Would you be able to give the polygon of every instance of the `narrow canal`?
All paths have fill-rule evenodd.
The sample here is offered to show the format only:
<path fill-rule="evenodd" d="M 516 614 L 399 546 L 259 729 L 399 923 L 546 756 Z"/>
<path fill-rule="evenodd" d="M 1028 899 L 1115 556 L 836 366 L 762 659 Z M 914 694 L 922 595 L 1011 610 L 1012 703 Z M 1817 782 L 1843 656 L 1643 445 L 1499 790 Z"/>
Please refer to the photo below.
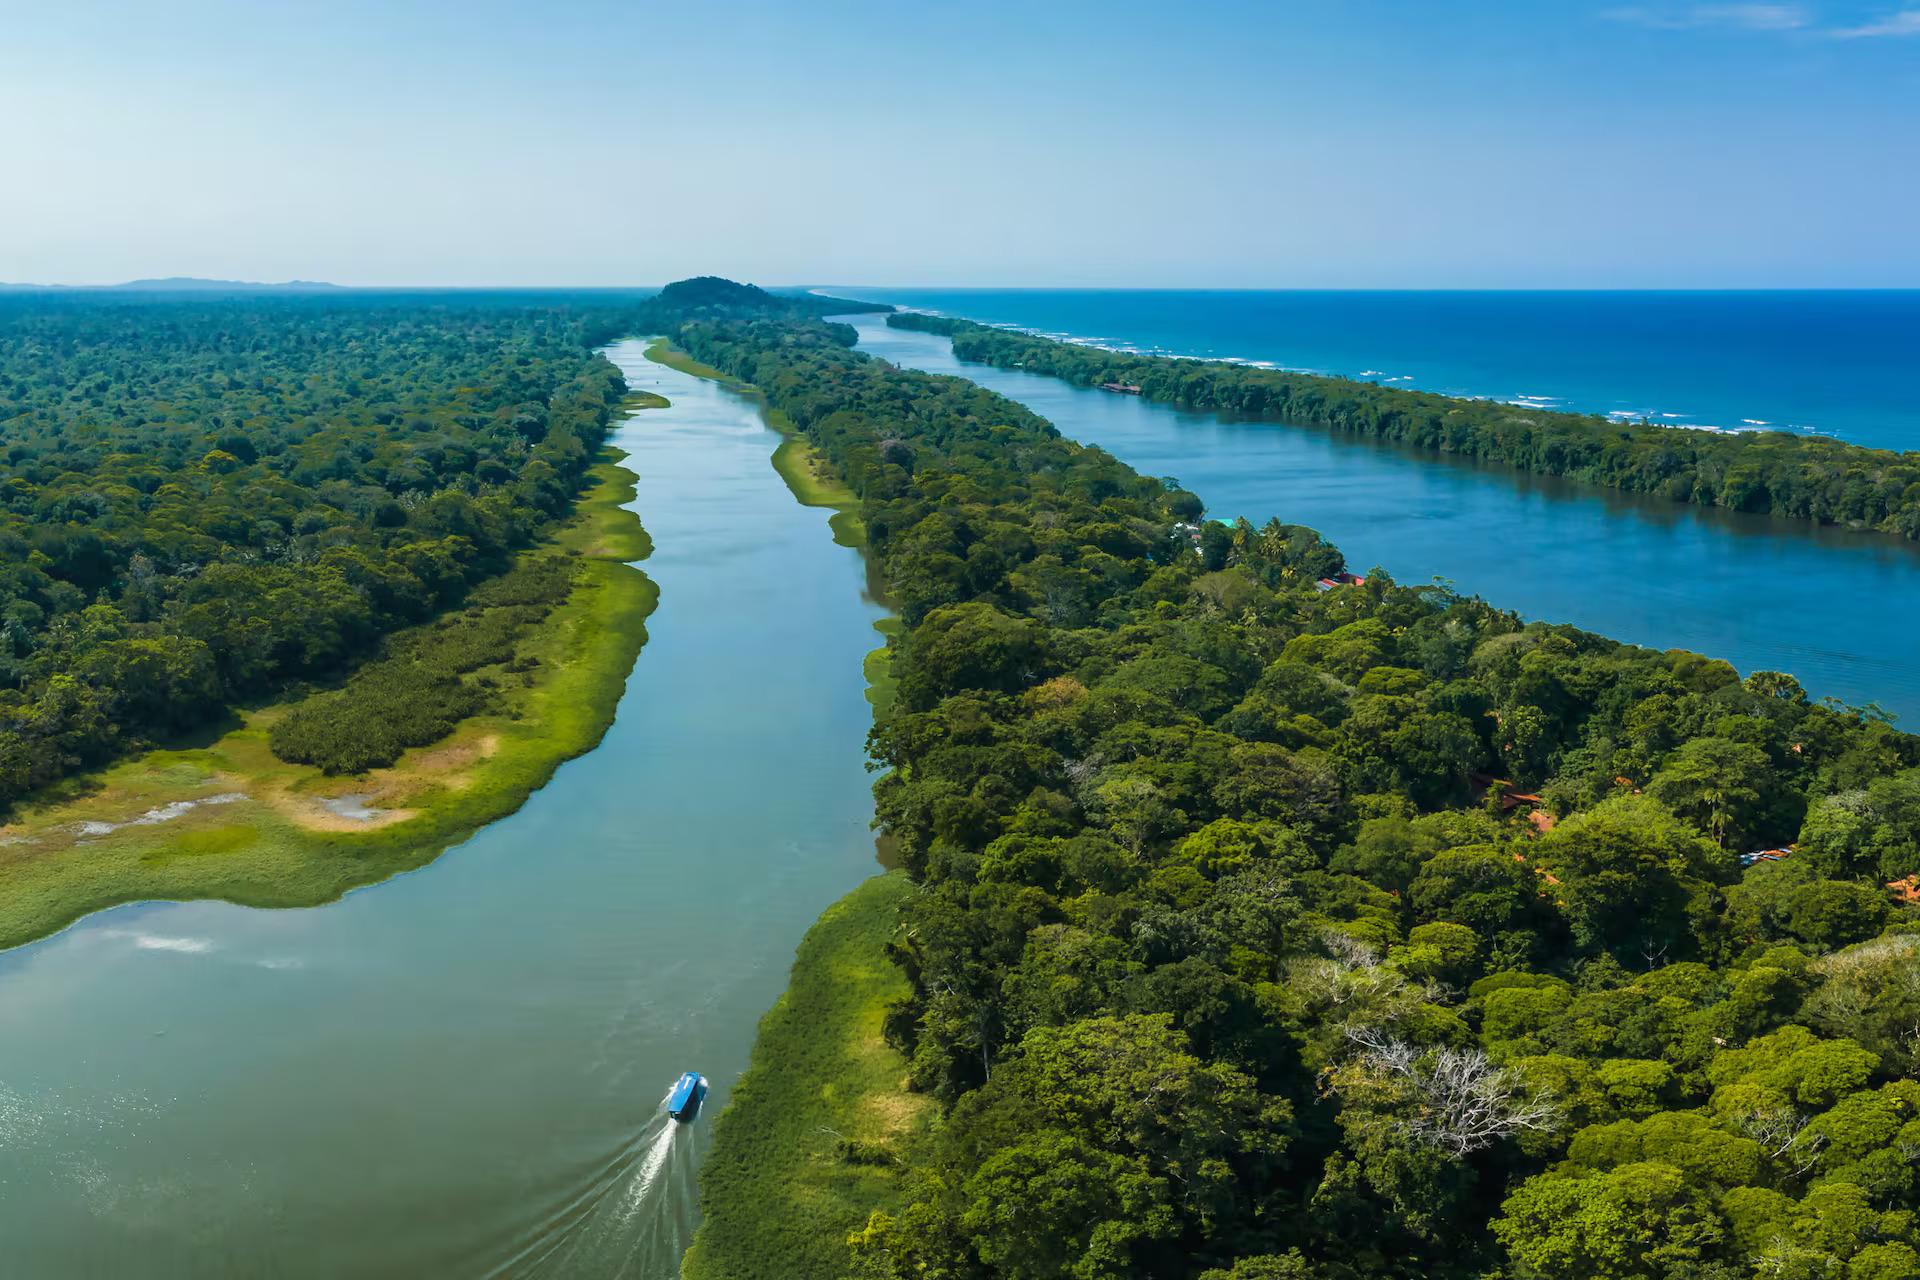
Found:
<path fill-rule="evenodd" d="M 0 959 L 0 1271 L 19 1277 L 345 1277 L 511 1276 L 673 1277 L 694 1222 L 695 1176 L 707 1125 L 675 1126 L 660 1111 L 664 1092 L 684 1069 L 710 1077 L 709 1118 L 746 1065 L 758 1019 L 781 993 L 795 946 L 819 912 L 874 870 L 861 656 L 879 642 L 859 554 L 832 542 L 825 511 L 799 507 L 768 463 L 777 440 L 751 405 L 710 384 L 648 362 L 631 341 L 611 351 L 633 385 L 671 398 L 619 431 L 656 551 L 645 566 L 662 593 L 616 721 L 599 750 L 569 764 L 522 809 L 420 871 L 315 910 L 267 912 L 214 903 L 151 904 L 115 909 Z"/>
<path fill-rule="evenodd" d="M 1033 408 L 1073 439 L 1101 447 L 1144 473 L 1175 476 L 1206 502 L 1214 519 L 1280 520 L 1315 527 L 1340 546 L 1356 573 L 1381 565 L 1403 584 L 1439 578 L 1530 618 L 1569 623 L 1616 639 L 1657 648 L 1682 648 L 1729 660 L 1744 674 L 1761 668 L 1793 673 L 1815 697 L 1834 696 L 1854 704 L 1877 702 L 1910 731 L 1920 731 L 1920 547 L 1893 537 L 1695 508 L 1272 422 L 1227 420 L 1079 387 L 1045 376 L 957 361 L 945 337 L 888 328 L 880 316 L 854 316 L 862 349 L 904 367 L 967 377 Z"/>

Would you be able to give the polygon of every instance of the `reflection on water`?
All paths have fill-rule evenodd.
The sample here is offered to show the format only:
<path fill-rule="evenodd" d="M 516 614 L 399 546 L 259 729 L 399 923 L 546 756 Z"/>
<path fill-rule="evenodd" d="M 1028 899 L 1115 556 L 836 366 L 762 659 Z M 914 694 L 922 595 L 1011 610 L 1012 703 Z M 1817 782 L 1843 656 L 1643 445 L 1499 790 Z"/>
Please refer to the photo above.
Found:
<path fill-rule="evenodd" d="M 1920 547 L 1894 537 L 1692 507 L 1299 427 L 1197 414 L 1070 385 L 1041 375 L 957 362 L 943 337 L 887 328 L 879 317 L 846 317 L 860 330 L 860 347 L 903 366 L 968 377 L 1026 404 L 1076 440 L 1099 445 L 1144 473 L 1175 476 L 1204 500 L 1215 518 L 1281 519 L 1318 528 L 1339 545 L 1357 570 L 1381 565 L 1402 583 L 1442 578 L 1499 606 L 1651 647 L 1688 649 L 1728 660 L 1742 671 L 1777 669 L 1795 674 L 1815 696 L 1831 695 L 1859 705 L 1875 700 L 1913 729 L 1920 721 Z"/>
<path fill-rule="evenodd" d="M 611 1277 L 672 1278 L 696 1220 L 695 1172 L 730 1085 L 746 1066 L 757 1021 L 782 990 L 795 947 L 815 916 L 873 869 L 862 657 L 875 641 L 861 556 L 832 542 L 825 512 L 798 507 L 768 463 L 776 439 L 740 399 L 644 360 L 636 343 L 613 350 L 634 385 L 672 399 L 621 430 L 655 552 L 645 566 L 662 593 L 615 724 L 599 749 L 567 765 L 523 808 L 424 869 L 311 911 L 255 911 L 212 902 L 117 908 L 0 961 L 0 1275 L 30 1277 Z M 688 1069 L 712 1081 L 703 1119 L 683 1127 L 661 1113 L 661 1093 Z"/>

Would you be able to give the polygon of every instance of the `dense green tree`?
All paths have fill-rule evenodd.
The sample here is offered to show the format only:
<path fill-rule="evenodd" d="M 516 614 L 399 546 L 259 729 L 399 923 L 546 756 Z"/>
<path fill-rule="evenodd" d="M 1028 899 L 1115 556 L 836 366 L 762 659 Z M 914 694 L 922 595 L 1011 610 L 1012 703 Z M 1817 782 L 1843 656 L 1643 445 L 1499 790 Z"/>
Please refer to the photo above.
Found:
<path fill-rule="evenodd" d="M 1910 787 L 1920 744 L 1869 713 L 1811 701 L 1791 679 L 1683 652 L 1647 651 L 1375 572 L 1346 583 L 1338 550 L 1295 525 L 1205 522 L 1194 495 L 1067 441 L 1030 411 L 965 382 L 869 361 L 816 324 L 716 312 L 683 321 L 675 338 L 699 359 L 758 385 L 846 480 L 906 625 L 890 646 L 903 695 L 873 731 L 877 814 L 917 883 L 891 950 L 910 983 L 885 1028 L 942 1110 L 937 1139 L 851 1246 L 858 1274 L 891 1277 L 1095 1276 L 1688 1277 L 1897 1275 L 1910 1256 L 1920 1128 L 1903 1074 L 1917 1061 L 1916 910 L 1884 885 L 1914 865 Z M 1156 397 L 1207 406 L 1260 385 L 1317 393 L 1315 384 L 1188 362 L 1140 363 Z M 995 359 L 1024 352 L 1078 370 L 1131 368 L 1133 358 L 954 328 Z M 1615 451 L 1566 466 L 1603 479 L 1633 473 L 1644 432 Z M 1463 408 L 1458 448 L 1472 452 L 1506 408 Z M 1729 440 L 1690 457 L 1722 494 L 1720 460 L 1764 442 Z M 1383 418 L 1368 431 L 1440 445 L 1426 426 Z M 1743 868 L 1739 855 L 1788 841 L 1805 823 L 1801 850 Z M 1751 505 L 1778 476 L 1757 462 L 1736 490 Z M 1349 409 L 1295 400 L 1272 405 L 1313 422 Z"/>
<path fill-rule="evenodd" d="M 1716 737 L 1703 737 L 1687 742 L 1674 752 L 1649 782 L 1646 793 L 1713 836 L 1724 848 L 1758 834 L 1739 825 L 1741 813 L 1757 813 L 1760 800 L 1772 787 L 1772 770 L 1764 752 L 1755 746 Z"/>
<path fill-rule="evenodd" d="M 1866 788 L 1834 794 L 1809 810 L 1798 840 L 1800 852 L 1829 876 L 1876 876 L 1891 880 L 1920 873 L 1920 773 L 1908 772 L 1873 780 Z"/>
<path fill-rule="evenodd" d="M 1617 797 L 1560 824 L 1539 841 L 1539 859 L 1560 879 L 1569 921 L 1579 946 L 1609 950 L 1620 957 L 1678 956 L 1689 949 L 1693 922 L 1714 882 L 1731 876 L 1730 860 L 1649 797 Z"/>
<path fill-rule="evenodd" d="M 1656 1161 L 1577 1175 L 1548 1175 L 1531 1179 L 1505 1203 L 1492 1228 L 1525 1274 L 1547 1280 L 1634 1280 L 1679 1274 L 1711 1258 L 1721 1245 L 1725 1231 L 1706 1194 L 1691 1187 L 1679 1169 Z"/>

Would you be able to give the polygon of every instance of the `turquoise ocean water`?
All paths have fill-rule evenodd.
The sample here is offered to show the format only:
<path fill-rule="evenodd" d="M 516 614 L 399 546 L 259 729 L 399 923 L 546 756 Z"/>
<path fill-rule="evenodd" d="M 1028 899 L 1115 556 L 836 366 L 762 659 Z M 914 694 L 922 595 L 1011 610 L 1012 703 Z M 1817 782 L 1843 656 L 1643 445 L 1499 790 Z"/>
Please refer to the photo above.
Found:
<path fill-rule="evenodd" d="M 1588 292 L 1233 291 L 868 289 L 838 286 L 824 291 L 1005 325 L 1109 347 L 1187 356 L 1240 359 L 1436 391 L 1671 424 L 1818 432 L 1879 448 L 1920 449 L 1920 291 Z"/>
<path fill-rule="evenodd" d="M 956 361 L 945 338 L 887 327 L 878 316 L 854 317 L 862 349 L 906 367 L 970 378 L 1030 406 L 1075 439 L 1100 446 L 1149 475 L 1177 477 L 1202 498 L 1215 518 L 1281 519 L 1318 528 L 1340 546 L 1356 570 L 1382 566 L 1404 583 L 1438 578 L 1529 618 L 1568 623 L 1634 644 L 1690 650 L 1729 660 L 1743 673 L 1761 669 L 1791 672 L 1815 695 L 1878 703 L 1908 727 L 1920 723 L 1920 545 L 1898 537 L 1689 506 L 1275 421 L 1229 420 L 1084 388 L 1037 374 Z"/>

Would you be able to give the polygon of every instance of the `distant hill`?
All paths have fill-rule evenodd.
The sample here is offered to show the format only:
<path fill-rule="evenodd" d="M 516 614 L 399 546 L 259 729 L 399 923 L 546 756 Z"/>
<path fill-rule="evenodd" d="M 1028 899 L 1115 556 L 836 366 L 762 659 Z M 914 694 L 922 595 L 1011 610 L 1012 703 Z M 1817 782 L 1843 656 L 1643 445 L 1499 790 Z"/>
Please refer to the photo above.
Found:
<path fill-rule="evenodd" d="M 336 290 L 342 287 L 325 282 L 291 281 L 280 283 L 245 282 L 188 277 L 171 277 L 136 280 L 119 284 L 99 286 L 82 286 L 0 283 L 0 291 L 82 291 L 179 292 L 307 292 Z"/>
<path fill-rule="evenodd" d="M 731 307 L 753 309 L 776 308 L 784 304 L 782 300 L 751 284 L 742 284 L 717 276 L 700 276 L 665 285 L 658 296 L 661 302 L 682 308 L 717 307 Z"/>
<path fill-rule="evenodd" d="M 687 312 L 709 309 L 757 311 L 799 311 L 819 315 L 893 311 L 891 304 L 858 302 L 811 293 L 772 293 L 750 284 L 742 284 L 717 276 L 701 276 L 674 282 L 663 287 L 657 296 L 660 303 Z"/>

